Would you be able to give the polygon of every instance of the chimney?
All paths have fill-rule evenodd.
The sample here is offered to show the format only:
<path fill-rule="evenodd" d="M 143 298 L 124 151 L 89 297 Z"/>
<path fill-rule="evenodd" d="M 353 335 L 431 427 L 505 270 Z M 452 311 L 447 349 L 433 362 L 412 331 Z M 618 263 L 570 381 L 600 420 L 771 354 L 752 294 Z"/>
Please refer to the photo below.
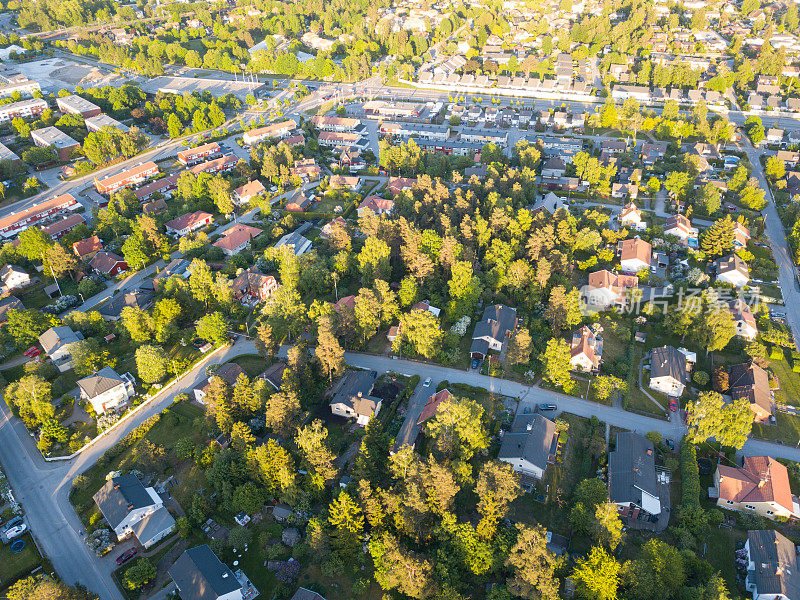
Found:
<path fill-rule="evenodd" d="M 132 511 L 134 508 L 133 504 L 128 504 L 127 509 L 128 512 Z"/>
<path fill-rule="evenodd" d="M 228 573 L 226 572 L 225 571 L 222 575 L 222 579 L 223 577 L 224 579 L 228 577 Z"/>
<path fill-rule="evenodd" d="M 118 490 L 120 489 L 120 485 L 117 483 L 116 483 L 113 485 L 113 489 Z"/>
<path fill-rule="evenodd" d="M 528 431 L 532 431 L 532 423 L 528 423 L 526 426 L 526 430 Z"/>
<path fill-rule="evenodd" d="M 363 394 L 360 390 L 357 394 L 357 395 L 360 399 L 363 395 Z"/>

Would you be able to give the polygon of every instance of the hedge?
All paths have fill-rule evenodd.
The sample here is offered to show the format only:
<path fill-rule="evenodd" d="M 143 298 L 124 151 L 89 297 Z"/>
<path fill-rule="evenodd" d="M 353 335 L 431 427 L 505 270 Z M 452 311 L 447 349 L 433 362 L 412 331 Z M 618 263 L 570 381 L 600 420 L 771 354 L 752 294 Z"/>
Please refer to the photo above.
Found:
<path fill-rule="evenodd" d="M 683 508 L 700 507 L 700 495 L 701 491 L 700 484 L 699 469 L 697 460 L 696 447 L 685 439 L 682 444 L 681 451 L 682 494 L 681 503 Z"/>

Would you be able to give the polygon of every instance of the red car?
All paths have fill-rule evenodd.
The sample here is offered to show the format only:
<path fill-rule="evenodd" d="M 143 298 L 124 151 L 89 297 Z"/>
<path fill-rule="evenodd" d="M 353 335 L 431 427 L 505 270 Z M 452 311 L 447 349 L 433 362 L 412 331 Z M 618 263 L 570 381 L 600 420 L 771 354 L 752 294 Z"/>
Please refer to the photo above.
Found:
<path fill-rule="evenodd" d="M 670 398 L 670 410 L 673 411 L 677 411 L 678 409 L 678 404 L 676 399 L 674 398 Z"/>
<path fill-rule="evenodd" d="M 137 548 L 133 547 L 126 551 L 122 554 L 116 558 L 116 562 L 119 566 L 123 564 L 132 558 L 137 554 Z"/>
<path fill-rule="evenodd" d="M 41 351 L 38 347 L 34 346 L 26 350 L 23 354 L 24 356 L 32 358 L 38 356 L 41 352 Z"/>

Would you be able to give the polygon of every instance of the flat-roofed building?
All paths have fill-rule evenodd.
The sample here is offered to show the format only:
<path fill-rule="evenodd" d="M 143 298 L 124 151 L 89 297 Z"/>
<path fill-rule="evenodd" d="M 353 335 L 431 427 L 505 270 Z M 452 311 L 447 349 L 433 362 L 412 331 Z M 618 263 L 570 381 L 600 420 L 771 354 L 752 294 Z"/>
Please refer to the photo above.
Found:
<path fill-rule="evenodd" d="M 0 70 L 0 98 L 10 97 L 17 93 L 24 97 L 31 97 L 37 92 L 41 92 L 41 85 L 36 81 L 31 80 L 26 76 L 8 67 L 4 66 Z"/>
<path fill-rule="evenodd" d="M 77 95 L 69 95 L 71 96 L 58 97 L 56 101 L 58 107 L 63 113 L 80 115 L 85 118 L 97 116 L 103 112 L 101 108 L 93 103 Z"/>
<path fill-rule="evenodd" d="M 15 118 L 22 118 L 26 119 L 39 117 L 43 112 L 49 108 L 48 103 L 42 99 L 35 98 L 33 99 L 25 100 L 6 105 L 0 106 L 0 123 L 4 122 L 8 122 Z"/>
<path fill-rule="evenodd" d="M 125 125 L 105 114 L 100 114 L 92 117 L 85 118 L 85 123 L 86 127 L 89 132 L 99 132 L 105 127 L 111 127 L 125 133 L 129 132 L 129 128 Z"/>
<path fill-rule="evenodd" d="M 311 120 L 315 127 L 322 131 L 337 131 L 341 132 L 352 131 L 362 123 L 359 119 L 330 116 L 324 116 L 316 115 Z"/>
<path fill-rule="evenodd" d="M 128 186 L 143 182 L 148 178 L 153 176 L 160 172 L 157 164 L 151 161 L 148 161 L 116 174 L 100 180 L 95 179 L 95 185 L 98 192 L 102 194 L 110 194 L 118 190 Z"/>
<path fill-rule="evenodd" d="M 71 159 L 75 150 L 79 148 L 80 144 L 75 140 L 55 127 L 49 126 L 31 132 L 30 136 L 35 145 L 39 147 L 54 147 L 60 161 L 67 161 Z"/>

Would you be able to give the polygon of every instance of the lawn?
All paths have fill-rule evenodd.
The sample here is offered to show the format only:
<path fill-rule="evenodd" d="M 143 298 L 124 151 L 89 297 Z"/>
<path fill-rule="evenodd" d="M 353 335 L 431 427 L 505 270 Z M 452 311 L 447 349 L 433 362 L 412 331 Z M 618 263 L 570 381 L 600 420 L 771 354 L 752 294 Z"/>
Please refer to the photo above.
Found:
<path fill-rule="evenodd" d="M 775 415 L 776 419 L 776 423 L 772 424 L 766 423 L 767 424 L 753 423 L 752 436 L 767 440 L 779 440 L 784 443 L 790 445 L 796 445 L 800 440 L 800 417 L 782 412 L 777 411 Z"/>
<path fill-rule="evenodd" d="M 638 386 L 638 381 L 634 379 L 635 384 L 630 386 L 625 396 L 624 405 L 624 409 L 644 413 L 650 416 L 664 420 L 668 420 L 668 418 L 664 413 Z M 648 392 L 660 401 L 666 409 L 668 405 L 668 399 L 662 394 L 648 389 Z M 643 386 L 647 388 L 649 381 L 649 372 L 644 372 L 642 380 Z M 638 365 L 638 361 L 633 364 Z"/>
<path fill-rule="evenodd" d="M 252 379 L 262 374 L 266 370 L 270 363 L 262 356 L 255 354 L 246 354 L 235 357 L 231 362 L 237 364 L 243 368 L 248 377 Z"/>
<path fill-rule="evenodd" d="M 785 357 L 780 360 L 769 360 L 770 367 L 780 383 L 780 390 L 775 390 L 775 400 L 780 404 L 786 404 L 796 406 L 800 406 L 800 374 L 793 372 L 791 366 Z"/>
<path fill-rule="evenodd" d="M 29 533 L 27 533 L 18 539 L 25 541 L 25 548 L 20 552 L 14 554 L 11 550 L 11 545 L 4 545 L 0 546 L 0 589 L 5 589 L 43 563 L 42 559 Z"/>

